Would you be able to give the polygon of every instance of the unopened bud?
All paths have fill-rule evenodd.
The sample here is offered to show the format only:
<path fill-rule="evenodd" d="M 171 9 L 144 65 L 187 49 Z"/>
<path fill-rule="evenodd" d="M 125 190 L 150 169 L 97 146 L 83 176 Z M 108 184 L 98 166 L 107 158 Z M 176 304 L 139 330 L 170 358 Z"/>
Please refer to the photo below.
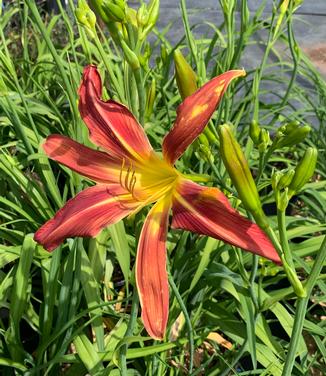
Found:
<path fill-rule="evenodd" d="M 279 181 L 278 185 L 278 189 L 281 190 L 287 188 L 291 183 L 295 173 L 295 170 L 293 169 L 288 169 L 290 170 L 282 171 L 281 173 L 282 175 Z"/>
<path fill-rule="evenodd" d="M 102 7 L 107 16 L 111 21 L 118 22 L 125 22 L 126 20 L 126 7 L 125 0 L 103 0 L 102 5 Z"/>
<path fill-rule="evenodd" d="M 317 161 L 318 154 L 317 149 L 313 147 L 309 147 L 306 151 L 303 157 L 295 169 L 295 173 L 291 182 L 289 186 L 289 197 L 291 197 L 302 189 L 304 185 L 308 182 L 314 173 Z"/>
<path fill-rule="evenodd" d="M 90 8 L 85 0 L 79 0 L 78 2 L 78 6 L 75 11 L 75 14 L 78 21 L 85 29 L 86 32 L 88 33 L 89 37 L 93 39 L 95 37 L 96 31 L 95 27 L 96 23 L 96 18 L 95 14 Z"/>
<path fill-rule="evenodd" d="M 201 134 L 198 139 L 199 141 L 199 146 L 196 151 L 202 159 L 210 163 L 213 163 L 214 161 L 214 156 L 211 151 L 210 146 L 203 143 L 203 139 L 201 138 L 206 137 L 202 134 Z"/>
<path fill-rule="evenodd" d="M 157 21 L 159 13 L 159 4 L 160 4 L 159 0 L 152 0 L 148 6 L 147 8 L 145 4 L 144 4 L 140 7 L 137 16 L 139 28 L 142 29 L 142 30 L 139 36 L 140 40 L 143 40 L 148 34 L 155 25 Z"/>
<path fill-rule="evenodd" d="M 137 22 L 139 27 L 141 28 L 147 25 L 149 17 L 149 14 L 145 3 L 142 3 L 137 12 Z"/>
<path fill-rule="evenodd" d="M 282 261 L 285 272 L 293 288 L 296 295 L 303 298 L 304 297 L 306 296 L 306 291 L 298 277 L 295 271 L 295 270 L 292 269 L 284 258 L 282 258 Z"/>
<path fill-rule="evenodd" d="M 264 152 L 267 148 L 270 143 L 270 137 L 269 132 L 265 129 L 261 129 L 259 136 L 259 140 L 258 149 L 260 153 Z"/>
<path fill-rule="evenodd" d="M 262 211 L 261 204 L 258 192 L 246 159 L 242 151 L 240 146 L 234 136 L 229 125 L 225 124 L 218 127 L 218 131 L 220 138 L 220 154 L 227 171 L 229 174 L 234 185 L 245 208 L 253 214 L 258 224 L 265 228 L 265 218 Z"/>
<path fill-rule="evenodd" d="M 285 147 L 290 147 L 295 145 L 303 141 L 311 130 L 311 126 L 307 125 L 299 127 L 296 123 L 290 123 L 286 125 L 281 127 L 278 131 L 276 137 L 274 141 L 274 149 L 277 149 Z"/>
<path fill-rule="evenodd" d="M 255 145 L 258 145 L 259 143 L 259 138 L 261 130 L 259 126 L 257 121 L 253 120 L 250 125 L 249 131 L 249 135 Z"/>
<path fill-rule="evenodd" d="M 130 66 L 132 70 L 135 70 L 140 68 L 140 63 L 138 58 L 136 54 L 132 51 L 124 40 L 122 40 L 120 41 L 126 60 Z"/>
<path fill-rule="evenodd" d="M 194 93 L 197 89 L 197 77 L 195 73 L 191 67 L 182 54 L 180 50 L 176 49 L 174 52 L 175 74 L 176 79 L 178 88 L 182 99 L 184 99 Z"/>
<path fill-rule="evenodd" d="M 288 205 L 289 201 L 288 188 L 286 188 L 282 191 L 277 193 L 279 194 L 276 195 L 276 200 L 277 208 L 281 211 L 285 211 Z"/>
<path fill-rule="evenodd" d="M 148 8 L 149 17 L 148 19 L 148 23 L 152 28 L 156 23 L 159 15 L 159 11 L 160 1 L 158 0 L 152 0 L 149 5 Z"/>
<path fill-rule="evenodd" d="M 279 171 L 273 171 L 272 173 L 271 182 L 273 191 L 279 190 L 278 189 L 278 185 L 280 180 L 282 176 L 282 173 Z"/>
<path fill-rule="evenodd" d="M 274 31 L 274 37 L 276 36 L 284 18 L 284 17 L 289 5 L 289 0 L 281 0 L 279 6 L 279 17 L 278 17 Z"/>
<path fill-rule="evenodd" d="M 130 24 L 136 28 L 137 28 L 138 24 L 137 23 L 137 11 L 135 9 L 128 7 L 127 6 L 126 13 L 126 22 Z"/>

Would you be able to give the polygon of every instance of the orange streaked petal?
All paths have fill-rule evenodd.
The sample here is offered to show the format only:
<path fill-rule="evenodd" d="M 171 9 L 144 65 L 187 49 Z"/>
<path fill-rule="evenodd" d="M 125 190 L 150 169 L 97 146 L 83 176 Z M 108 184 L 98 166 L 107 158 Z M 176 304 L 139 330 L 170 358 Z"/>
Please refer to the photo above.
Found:
<path fill-rule="evenodd" d="M 137 252 L 136 263 L 136 281 L 142 309 L 142 319 L 145 327 L 150 336 L 156 339 L 163 339 L 168 319 L 169 301 L 168 279 L 166 268 L 166 242 L 169 212 L 171 204 L 170 199 L 163 198 L 154 205 L 150 211 L 146 219 L 141 233 Z"/>
<path fill-rule="evenodd" d="M 48 137 L 43 145 L 43 149 L 50 158 L 66 166 L 82 175 L 87 177 L 97 182 L 106 183 L 119 183 L 119 179 L 121 167 L 121 161 L 114 158 L 103 152 L 91 149 L 83 145 L 76 142 L 68 137 L 60 135 L 52 135 Z"/>
<path fill-rule="evenodd" d="M 129 214 L 134 209 L 137 204 L 130 195 L 125 192 L 119 185 L 112 184 L 110 185 L 97 185 L 84 190 L 71 199 L 56 213 L 54 217 L 45 223 L 34 235 L 34 240 L 43 245 L 44 248 L 51 251 L 58 247 L 66 238 L 78 236 L 83 237 L 94 237 L 103 228 L 109 225 L 117 222 Z"/>
<path fill-rule="evenodd" d="M 95 66 L 89 65 L 84 70 L 82 82 L 79 89 L 79 111 L 90 132 L 90 137 L 93 142 L 118 157 L 141 159 L 150 155 L 152 151 L 152 148 L 143 129 L 134 117 L 132 113 L 123 105 L 112 100 L 106 102 L 101 99 L 102 91 L 102 83 L 101 78 Z"/>
<path fill-rule="evenodd" d="M 224 194 L 216 188 L 205 188 L 191 181 L 183 179 L 178 184 L 173 200 L 173 216 L 172 227 L 185 229 L 197 233 L 210 236 L 221 240 L 264 257 L 269 259 L 277 263 L 281 263 L 280 259 L 276 251 L 268 237 L 258 226 L 239 214 L 236 210 L 232 208 Z"/>
<path fill-rule="evenodd" d="M 234 78 L 244 76 L 246 71 L 240 70 L 231 70 L 212 79 L 193 94 L 185 99 L 177 109 L 177 117 L 172 129 L 165 137 L 163 141 L 163 154 L 166 161 L 173 165 L 186 149 L 200 134 L 204 129 L 220 101 L 229 84 Z"/>

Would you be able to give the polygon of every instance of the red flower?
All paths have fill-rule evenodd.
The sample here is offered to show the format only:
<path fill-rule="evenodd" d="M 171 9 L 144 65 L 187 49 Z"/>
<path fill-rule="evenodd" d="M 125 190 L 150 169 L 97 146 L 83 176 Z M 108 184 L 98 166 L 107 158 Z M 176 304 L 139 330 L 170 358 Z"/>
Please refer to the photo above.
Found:
<path fill-rule="evenodd" d="M 142 318 L 146 329 L 153 338 L 162 339 L 167 325 L 169 302 L 168 282 L 166 268 L 166 241 L 170 208 L 173 212 L 172 228 L 180 228 L 216 238 L 280 263 L 279 256 L 263 231 L 232 208 L 223 193 L 218 188 L 206 188 L 187 179 L 174 168 L 174 163 L 203 130 L 209 120 L 231 80 L 244 75 L 243 70 L 233 70 L 214 78 L 193 94 L 185 99 L 178 109 L 175 124 L 163 141 L 163 159 L 153 150 L 142 128 L 129 110 L 123 105 L 112 100 L 105 102 L 101 99 L 102 85 L 100 76 L 95 66 L 87 66 L 84 71 L 83 78 L 79 91 L 80 98 L 79 107 L 80 113 L 90 132 L 90 139 L 107 152 L 97 151 L 84 146 L 64 136 L 58 135 L 49 136 L 43 146 L 48 156 L 77 172 L 95 181 L 96 185 L 86 189 L 73 198 L 36 232 L 34 239 L 51 252 L 67 237 L 80 236 L 95 236 L 104 227 L 114 223 L 150 204 L 154 203 L 145 221 L 139 240 L 136 263 L 136 280 L 142 308 Z"/>

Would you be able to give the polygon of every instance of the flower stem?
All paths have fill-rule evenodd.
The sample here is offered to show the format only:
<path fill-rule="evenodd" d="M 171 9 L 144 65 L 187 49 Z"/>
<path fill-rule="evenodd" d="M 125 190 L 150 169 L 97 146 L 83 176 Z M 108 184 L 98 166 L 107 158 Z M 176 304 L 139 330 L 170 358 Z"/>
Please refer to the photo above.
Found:
<path fill-rule="evenodd" d="M 189 343 L 190 351 L 189 369 L 189 373 L 191 373 L 193 368 L 194 347 L 194 341 L 192 324 L 185 305 L 179 292 L 177 286 L 176 286 L 172 277 L 170 273 L 168 277 L 169 283 L 170 285 L 184 315 L 185 316 L 186 324 L 188 327 Z"/>
<path fill-rule="evenodd" d="M 285 211 L 283 210 L 277 209 L 278 228 L 283 251 L 284 252 L 284 256 L 286 260 L 290 267 L 294 270 L 295 268 L 293 260 L 289 246 L 288 241 L 286 229 L 285 218 Z"/>
<path fill-rule="evenodd" d="M 124 338 L 128 337 L 132 335 L 136 322 L 138 314 L 139 298 L 138 294 L 137 289 L 134 289 L 133 297 L 132 302 L 130 316 L 127 329 Z M 127 376 L 126 353 L 127 355 L 128 344 L 126 344 L 121 347 L 119 355 L 119 362 L 120 366 L 121 376 Z"/>
<path fill-rule="evenodd" d="M 325 236 L 319 251 L 316 258 L 310 274 L 308 278 L 305 286 L 307 293 L 306 297 L 302 298 L 298 298 L 297 306 L 295 314 L 294 323 L 289 348 L 283 369 L 282 376 L 286 376 L 291 375 L 295 360 L 295 358 L 299 341 L 302 331 L 307 307 L 310 297 L 313 288 L 322 269 L 324 263 L 326 259 L 326 236 Z"/>

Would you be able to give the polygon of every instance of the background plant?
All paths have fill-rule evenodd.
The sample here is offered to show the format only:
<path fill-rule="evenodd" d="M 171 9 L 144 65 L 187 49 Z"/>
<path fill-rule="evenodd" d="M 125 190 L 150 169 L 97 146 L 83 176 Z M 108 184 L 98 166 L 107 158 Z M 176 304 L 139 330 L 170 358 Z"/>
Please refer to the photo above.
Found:
<path fill-rule="evenodd" d="M 314 285 L 305 283 L 317 257 L 319 268 L 323 266 L 322 249 L 325 227 L 325 128 L 324 122 L 325 82 L 298 46 L 293 31 L 294 13 L 299 1 L 275 3 L 271 16 L 264 20 L 264 3 L 256 13 L 249 13 L 247 1 L 219 1 L 225 20 L 221 25 L 208 25 L 210 38 L 197 37 L 195 25 L 190 26 L 185 1 L 180 1 L 185 33 L 175 46 L 155 26 L 156 16 L 149 20 L 157 1 L 133 11 L 121 1 L 112 2 L 123 12 L 107 7 L 104 15 L 93 2 L 97 15 L 96 23 L 87 2 L 79 2 L 77 10 L 71 0 L 66 11 L 58 4 L 60 13 L 51 17 L 41 12 L 34 2 L 15 2 L 4 9 L 0 19 L 0 192 L 0 300 L 1 304 L 0 369 L 2 374 L 97 375 L 131 374 L 150 375 L 176 374 L 239 375 L 254 374 L 306 374 L 311 370 L 322 375 L 325 359 L 325 328 L 320 318 L 324 315 L 325 285 L 322 273 Z M 277 235 L 283 233 L 288 241 L 294 269 L 302 283 L 313 295 L 297 300 L 283 268 L 212 239 L 178 231 L 170 232 L 168 240 L 170 282 L 172 291 L 170 305 L 170 334 L 164 342 L 154 342 L 146 337 L 137 318 L 137 304 L 131 305 L 134 284 L 133 263 L 138 236 L 146 213 L 139 213 L 134 221 L 122 222 L 105 230 L 96 239 L 68 241 L 51 255 L 33 242 L 33 233 L 69 198 L 89 184 L 87 180 L 46 158 L 40 146 L 43 139 L 51 133 L 65 134 L 86 145 L 91 146 L 77 109 L 77 92 L 83 67 L 90 63 L 97 64 L 106 80 L 107 95 L 126 103 L 142 122 L 156 150 L 160 150 L 162 137 L 174 122 L 176 106 L 181 102 L 173 72 L 175 51 L 180 50 L 197 76 L 197 87 L 224 70 L 241 67 L 243 57 L 259 31 L 266 34 L 264 54 L 254 70 L 247 69 L 247 77 L 232 86 L 206 130 L 179 163 L 178 169 L 223 188 L 238 209 L 247 213 L 219 155 L 218 125 L 230 123 L 249 163 L 265 210 L 269 208 L 269 223 Z M 285 211 L 275 210 L 276 191 L 283 195 L 288 187 L 275 185 L 272 191 L 272 175 L 281 170 L 283 182 L 302 158 L 308 146 L 316 146 L 319 154 L 315 176 L 291 200 Z M 302 338 L 300 325 L 296 325 L 292 336 L 299 341 L 289 348 L 296 308 L 307 306 Z M 277 42 L 288 49 L 291 59 L 282 59 L 275 48 Z M 317 122 L 316 129 L 307 129 L 312 115 Z M 300 80 L 311 83 L 311 90 L 301 86 Z M 275 101 L 266 101 L 266 94 L 273 92 Z M 284 88 L 283 96 L 279 96 L 279 87 Z M 296 131 L 290 139 L 291 127 Z M 271 63 L 271 54 L 278 59 Z M 291 373 L 286 370 L 295 365 Z"/>

